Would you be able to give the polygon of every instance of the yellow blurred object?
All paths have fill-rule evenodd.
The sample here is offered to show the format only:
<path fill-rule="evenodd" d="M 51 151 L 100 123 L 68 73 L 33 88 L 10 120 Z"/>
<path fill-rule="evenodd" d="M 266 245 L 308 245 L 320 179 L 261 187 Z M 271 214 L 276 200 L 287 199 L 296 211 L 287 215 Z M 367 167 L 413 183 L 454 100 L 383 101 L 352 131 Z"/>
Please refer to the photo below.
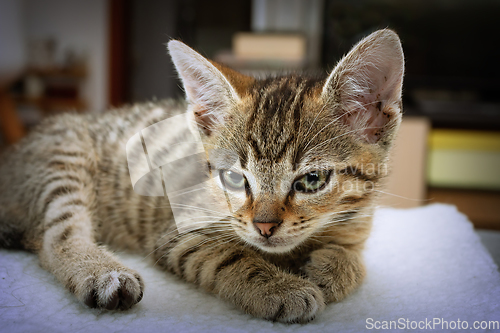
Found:
<path fill-rule="evenodd" d="M 429 148 L 427 179 L 430 186 L 452 188 L 500 190 L 500 133 L 494 132 L 488 132 L 453 130 L 432 130 L 429 139 Z"/>
<path fill-rule="evenodd" d="M 470 150 L 493 151 L 500 151 L 500 133 L 498 132 L 470 131 L 458 130 L 432 130 L 429 137 L 429 149 L 450 150 Z"/>

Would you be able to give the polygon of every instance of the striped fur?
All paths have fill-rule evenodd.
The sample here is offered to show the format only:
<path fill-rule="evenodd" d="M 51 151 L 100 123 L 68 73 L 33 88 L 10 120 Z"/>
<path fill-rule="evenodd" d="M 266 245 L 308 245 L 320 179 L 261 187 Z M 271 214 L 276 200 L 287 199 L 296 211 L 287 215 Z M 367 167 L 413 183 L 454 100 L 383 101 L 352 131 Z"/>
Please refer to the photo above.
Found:
<path fill-rule="evenodd" d="M 110 309 L 125 309 L 140 301 L 145 288 L 140 275 L 120 263 L 107 248 L 124 249 L 148 255 L 160 266 L 214 294 L 257 317 L 289 323 L 310 321 L 329 302 L 340 301 L 360 284 L 365 273 L 361 255 L 363 244 L 369 234 L 375 198 L 385 176 L 388 153 L 401 118 L 401 89 L 403 70 L 403 57 L 398 37 L 392 31 L 382 30 L 371 35 L 361 42 L 345 57 L 327 78 L 290 75 L 257 80 L 208 61 L 180 42 L 170 41 L 169 50 L 185 87 L 187 102 L 162 101 L 130 106 L 98 116 L 66 115 L 48 119 L 19 144 L 9 149 L 2 157 L 0 168 L 0 246 L 21 247 L 37 253 L 44 268 L 53 273 L 76 297 L 89 306 Z M 142 196 L 134 192 L 130 180 L 125 147 L 126 141 L 141 129 L 187 110 L 192 118 L 191 130 L 201 130 L 204 145 L 232 152 L 239 158 L 231 170 L 245 176 L 245 189 L 239 192 L 226 189 L 217 202 L 221 205 L 231 204 L 232 212 L 200 227 L 181 232 L 176 227 L 168 199 L 164 197 Z M 322 169 L 328 177 L 321 189 L 310 193 L 302 192 L 293 186 L 305 175 Z M 209 161 L 209 170 L 214 176 L 225 170 L 224 161 Z M 159 134 L 166 144 L 178 133 L 173 130 Z M 273 223 L 272 233 L 265 236 L 259 226 Z M 193 194 L 193 200 L 205 200 Z"/>

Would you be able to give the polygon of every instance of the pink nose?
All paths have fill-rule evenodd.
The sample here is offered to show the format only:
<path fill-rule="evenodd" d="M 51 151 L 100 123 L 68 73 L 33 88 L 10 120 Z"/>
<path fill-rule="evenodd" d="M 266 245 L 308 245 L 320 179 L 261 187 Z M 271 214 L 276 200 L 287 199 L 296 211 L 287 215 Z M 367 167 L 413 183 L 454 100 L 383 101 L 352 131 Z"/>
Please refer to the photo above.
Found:
<path fill-rule="evenodd" d="M 279 223 L 277 222 L 254 222 L 254 224 L 256 228 L 263 237 L 269 238 L 273 233 L 279 225 Z"/>

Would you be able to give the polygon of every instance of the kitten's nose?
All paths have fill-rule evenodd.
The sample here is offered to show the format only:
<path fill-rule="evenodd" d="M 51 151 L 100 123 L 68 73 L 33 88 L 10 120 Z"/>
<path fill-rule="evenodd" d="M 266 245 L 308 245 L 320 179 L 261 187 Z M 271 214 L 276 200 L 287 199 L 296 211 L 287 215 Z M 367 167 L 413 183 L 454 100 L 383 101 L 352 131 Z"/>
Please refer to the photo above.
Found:
<path fill-rule="evenodd" d="M 263 236 L 267 238 L 269 238 L 274 232 L 277 228 L 279 226 L 280 222 L 276 221 L 270 222 L 265 222 L 253 221 L 254 225 L 259 233 Z"/>

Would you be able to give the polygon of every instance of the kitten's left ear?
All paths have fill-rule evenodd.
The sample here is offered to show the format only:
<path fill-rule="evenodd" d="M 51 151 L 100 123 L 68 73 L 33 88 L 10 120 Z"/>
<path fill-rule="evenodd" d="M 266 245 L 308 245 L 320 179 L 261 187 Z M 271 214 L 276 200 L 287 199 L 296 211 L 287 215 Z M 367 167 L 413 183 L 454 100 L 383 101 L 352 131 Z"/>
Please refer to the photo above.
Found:
<path fill-rule="evenodd" d="M 191 109 L 194 113 L 195 119 L 201 129 L 208 135 L 219 125 L 224 123 L 227 119 L 229 111 L 233 105 L 239 102 L 243 91 L 246 89 L 251 79 L 232 70 L 212 63 L 183 43 L 172 39 L 168 44 L 168 48 L 170 55 L 184 86 L 186 97 Z M 238 83 L 234 85 L 230 83 L 229 79 Z"/>
<path fill-rule="evenodd" d="M 388 142 L 392 137 L 401 119 L 401 97 L 404 68 L 404 58 L 400 40 L 396 33 L 391 30 L 385 29 L 374 32 L 360 42 L 340 61 L 327 80 L 322 91 L 322 98 L 329 103 L 333 103 L 339 113 L 339 119 L 354 133 L 363 140 L 369 143 Z"/>

